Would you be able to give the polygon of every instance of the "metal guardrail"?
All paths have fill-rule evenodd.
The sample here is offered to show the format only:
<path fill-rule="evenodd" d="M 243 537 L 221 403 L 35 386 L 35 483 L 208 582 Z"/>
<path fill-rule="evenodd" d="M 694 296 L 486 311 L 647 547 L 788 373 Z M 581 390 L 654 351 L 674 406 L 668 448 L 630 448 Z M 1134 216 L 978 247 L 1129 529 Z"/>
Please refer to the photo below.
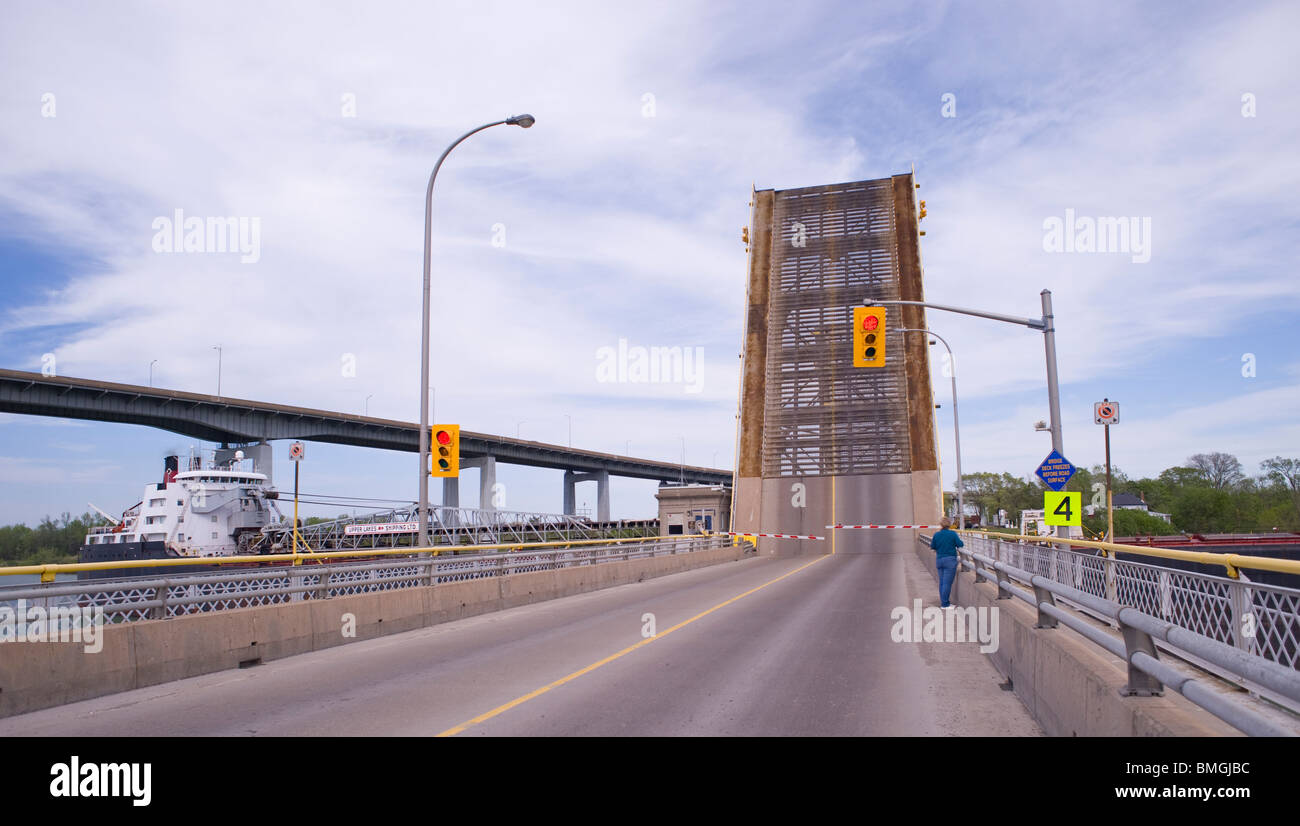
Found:
<path fill-rule="evenodd" d="M 1179 550 L 1158 547 L 1120 544 L 1108 542 L 1051 537 L 1027 536 L 1022 535 L 1012 541 L 1095 549 L 1100 550 L 1103 557 L 1118 553 L 1186 561 L 1224 568 L 1228 577 L 1235 579 L 1239 576 L 1239 569 L 1265 570 L 1300 575 L 1300 561 L 1229 553 Z M 1005 540 L 1008 534 L 968 529 L 957 532 L 963 535 Z"/>
<path fill-rule="evenodd" d="M 957 549 L 965 567 L 999 587 L 999 599 L 1017 597 L 1036 607 L 1039 628 L 1055 628 L 1061 622 L 1128 663 L 1126 694 L 1140 696 L 1159 694 L 1166 685 L 1221 719 L 1248 734 L 1276 736 L 1293 734 L 1235 699 L 1211 688 L 1207 681 L 1192 679 L 1158 658 L 1157 645 L 1189 661 L 1228 678 L 1293 711 L 1300 710 L 1300 615 L 1300 591 L 1049 547 L 967 534 L 965 547 Z M 1119 639 L 1058 605 L 1057 599 L 1113 625 L 1122 633 Z M 1012 583 L 1029 585 L 1030 593 Z"/>
<path fill-rule="evenodd" d="M 405 556 L 377 561 L 331 563 L 235 570 L 219 573 L 182 574 L 176 576 L 89 580 L 82 582 L 56 582 L 0 587 L 0 605 L 13 604 L 19 600 L 36 601 L 46 609 L 69 605 L 103 609 L 106 622 L 116 623 L 181 616 L 205 612 L 308 600 L 537 571 L 558 570 L 609 562 L 712 550 L 731 546 L 734 540 L 724 535 L 692 535 L 654 538 L 607 544 L 550 543 L 552 547 L 534 547 L 519 551 L 454 555 Z"/>

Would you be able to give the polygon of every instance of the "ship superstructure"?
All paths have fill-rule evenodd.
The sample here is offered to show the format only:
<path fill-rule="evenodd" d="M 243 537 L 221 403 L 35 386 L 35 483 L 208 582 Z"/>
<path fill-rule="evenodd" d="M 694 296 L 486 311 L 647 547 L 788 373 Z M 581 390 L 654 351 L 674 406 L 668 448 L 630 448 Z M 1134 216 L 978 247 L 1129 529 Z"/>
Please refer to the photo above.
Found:
<path fill-rule="evenodd" d="M 244 449 L 223 448 L 212 452 L 210 460 L 193 449 L 188 457 L 166 456 L 161 481 L 146 486 L 139 502 L 126 510 L 120 518 L 108 517 L 113 524 L 92 529 L 81 549 L 81 562 L 118 560 L 229 556 L 256 550 L 267 534 L 284 522 L 275 504 L 278 494 L 270 484 L 270 449 L 263 444 L 247 448 L 254 458 L 247 458 Z"/>

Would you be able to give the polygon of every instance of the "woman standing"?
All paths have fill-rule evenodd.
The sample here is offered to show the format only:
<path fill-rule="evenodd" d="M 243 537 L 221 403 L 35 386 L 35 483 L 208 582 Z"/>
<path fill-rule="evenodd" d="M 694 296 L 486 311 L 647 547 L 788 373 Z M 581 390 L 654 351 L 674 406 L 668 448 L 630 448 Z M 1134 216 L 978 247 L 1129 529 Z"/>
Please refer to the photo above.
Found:
<path fill-rule="evenodd" d="M 951 587 L 956 573 L 958 562 L 956 549 L 965 545 L 956 532 L 950 529 L 952 522 L 950 518 L 944 516 L 941 520 L 941 529 L 934 534 L 931 540 L 931 547 L 936 553 L 936 565 L 938 573 L 941 604 L 942 608 L 951 608 L 950 597 Z"/>

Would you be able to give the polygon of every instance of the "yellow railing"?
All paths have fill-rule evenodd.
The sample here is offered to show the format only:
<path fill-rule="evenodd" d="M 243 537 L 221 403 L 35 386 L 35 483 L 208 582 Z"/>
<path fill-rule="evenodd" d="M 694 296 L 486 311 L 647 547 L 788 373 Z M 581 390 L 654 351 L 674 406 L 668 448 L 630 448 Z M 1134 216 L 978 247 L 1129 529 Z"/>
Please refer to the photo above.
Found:
<path fill-rule="evenodd" d="M 1011 541 L 1024 541 L 1039 544 L 1066 544 L 1103 550 L 1105 556 L 1115 552 L 1181 560 L 1225 567 L 1228 577 L 1239 578 L 1238 569 L 1264 570 L 1285 573 L 1300 574 L 1300 561 L 1234 554 L 1197 551 L 1185 551 L 1147 546 L 1137 546 L 1095 541 L 1009 534 L 968 529 L 958 533 L 975 534 Z"/>
<path fill-rule="evenodd" d="M 697 534 L 609 539 L 562 541 L 535 543 L 503 543 L 484 545 L 435 546 L 419 548 L 381 548 L 346 551 L 328 551 L 305 553 L 174 558 L 0 567 L 0 576 L 40 574 L 40 582 L 52 582 L 57 574 L 101 570 L 208 565 L 225 565 L 285 561 L 300 566 L 304 560 L 310 562 L 387 555 L 408 555 L 431 553 L 436 556 L 449 552 L 500 550 L 521 551 L 555 547 L 560 548 L 595 545 L 701 538 L 707 538 L 710 534 Z"/>

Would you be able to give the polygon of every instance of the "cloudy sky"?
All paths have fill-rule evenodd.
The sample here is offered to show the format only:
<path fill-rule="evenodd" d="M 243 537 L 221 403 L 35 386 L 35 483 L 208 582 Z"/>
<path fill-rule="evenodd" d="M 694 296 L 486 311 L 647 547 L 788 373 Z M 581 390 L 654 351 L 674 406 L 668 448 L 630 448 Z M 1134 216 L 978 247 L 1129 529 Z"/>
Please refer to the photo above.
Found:
<path fill-rule="evenodd" d="M 434 204 L 435 418 L 478 431 L 563 443 L 579 447 L 679 461 L 731 467 L 747 258 L 740 239 L 751 188 L 793 188 L 915 171 L 928 207 L 922 251 L 929 300 L 1035 317 L 1044 287 L 1055 295 L 1066 455 L 1079 465 L 1102 460 L 1102 432 L 1090 419 L 1094 400 L 1119 400 L 1124 422 L 1112 430 L 1115 463 L 1131 475 L 1154 474 L 1200 451 L 1233 452 L 1252 473 L 1264 457 L 1300 454 L 1300 357 L 1296 352 L 1300 69 L 1293 44 L 1300 16 L 1294 3 L 1151 3 L 1106 7 L 1033 3 L 815 3 L 498 4 L 494 3 L 20 4 L 7 9 L 0 47 L 0 366 L 39 371 L 50 353 L 59 375 L 147 383 L 195 392 L 216 393 L 219 344 L 223 395 L 417 420 L 424 185 L 438 153 L 467 129 L 523 111 L 537 116 L 535 128 L 496 127 L 461 144 L 440 173 Z M 87 501 L 120 512 L 160 473 L 161 457 L 192 440 L 133 426 L 0 415 L 0 524 L 84 509 Z M 928 321 L 958 352 L 965 469 L 1029 474 L 1051 447 L 1032 423 L 1047 416 L 1041 335 L 1027 329 L 934 312 Z M 415 456 L 310 444 L 303 488 L 311 492 L 409 500 L 415 496 Z M 702 348 L 702 372 L 675 383 L 599 381 L 600 352 L 626 346 Z M 158 220 L 231 215 L 259 229 L 254 253 L 160 251 Z M 1136 220 L 1143 248 L 1056 252 L 1047 228 L 1068 218 Z M 558 472 L 501 466 L 509 508 L 559 511 Z M 653 515 L 653 483 L 615 480 L 614 516 Z M 949 384 L 934 362 L 946 486 L 954 479 Z M 462 485 L 462 505 L 477 500 L 472 470 Z M 577 500 L 594 508 L 595 487 L 584 485 Z"/>

